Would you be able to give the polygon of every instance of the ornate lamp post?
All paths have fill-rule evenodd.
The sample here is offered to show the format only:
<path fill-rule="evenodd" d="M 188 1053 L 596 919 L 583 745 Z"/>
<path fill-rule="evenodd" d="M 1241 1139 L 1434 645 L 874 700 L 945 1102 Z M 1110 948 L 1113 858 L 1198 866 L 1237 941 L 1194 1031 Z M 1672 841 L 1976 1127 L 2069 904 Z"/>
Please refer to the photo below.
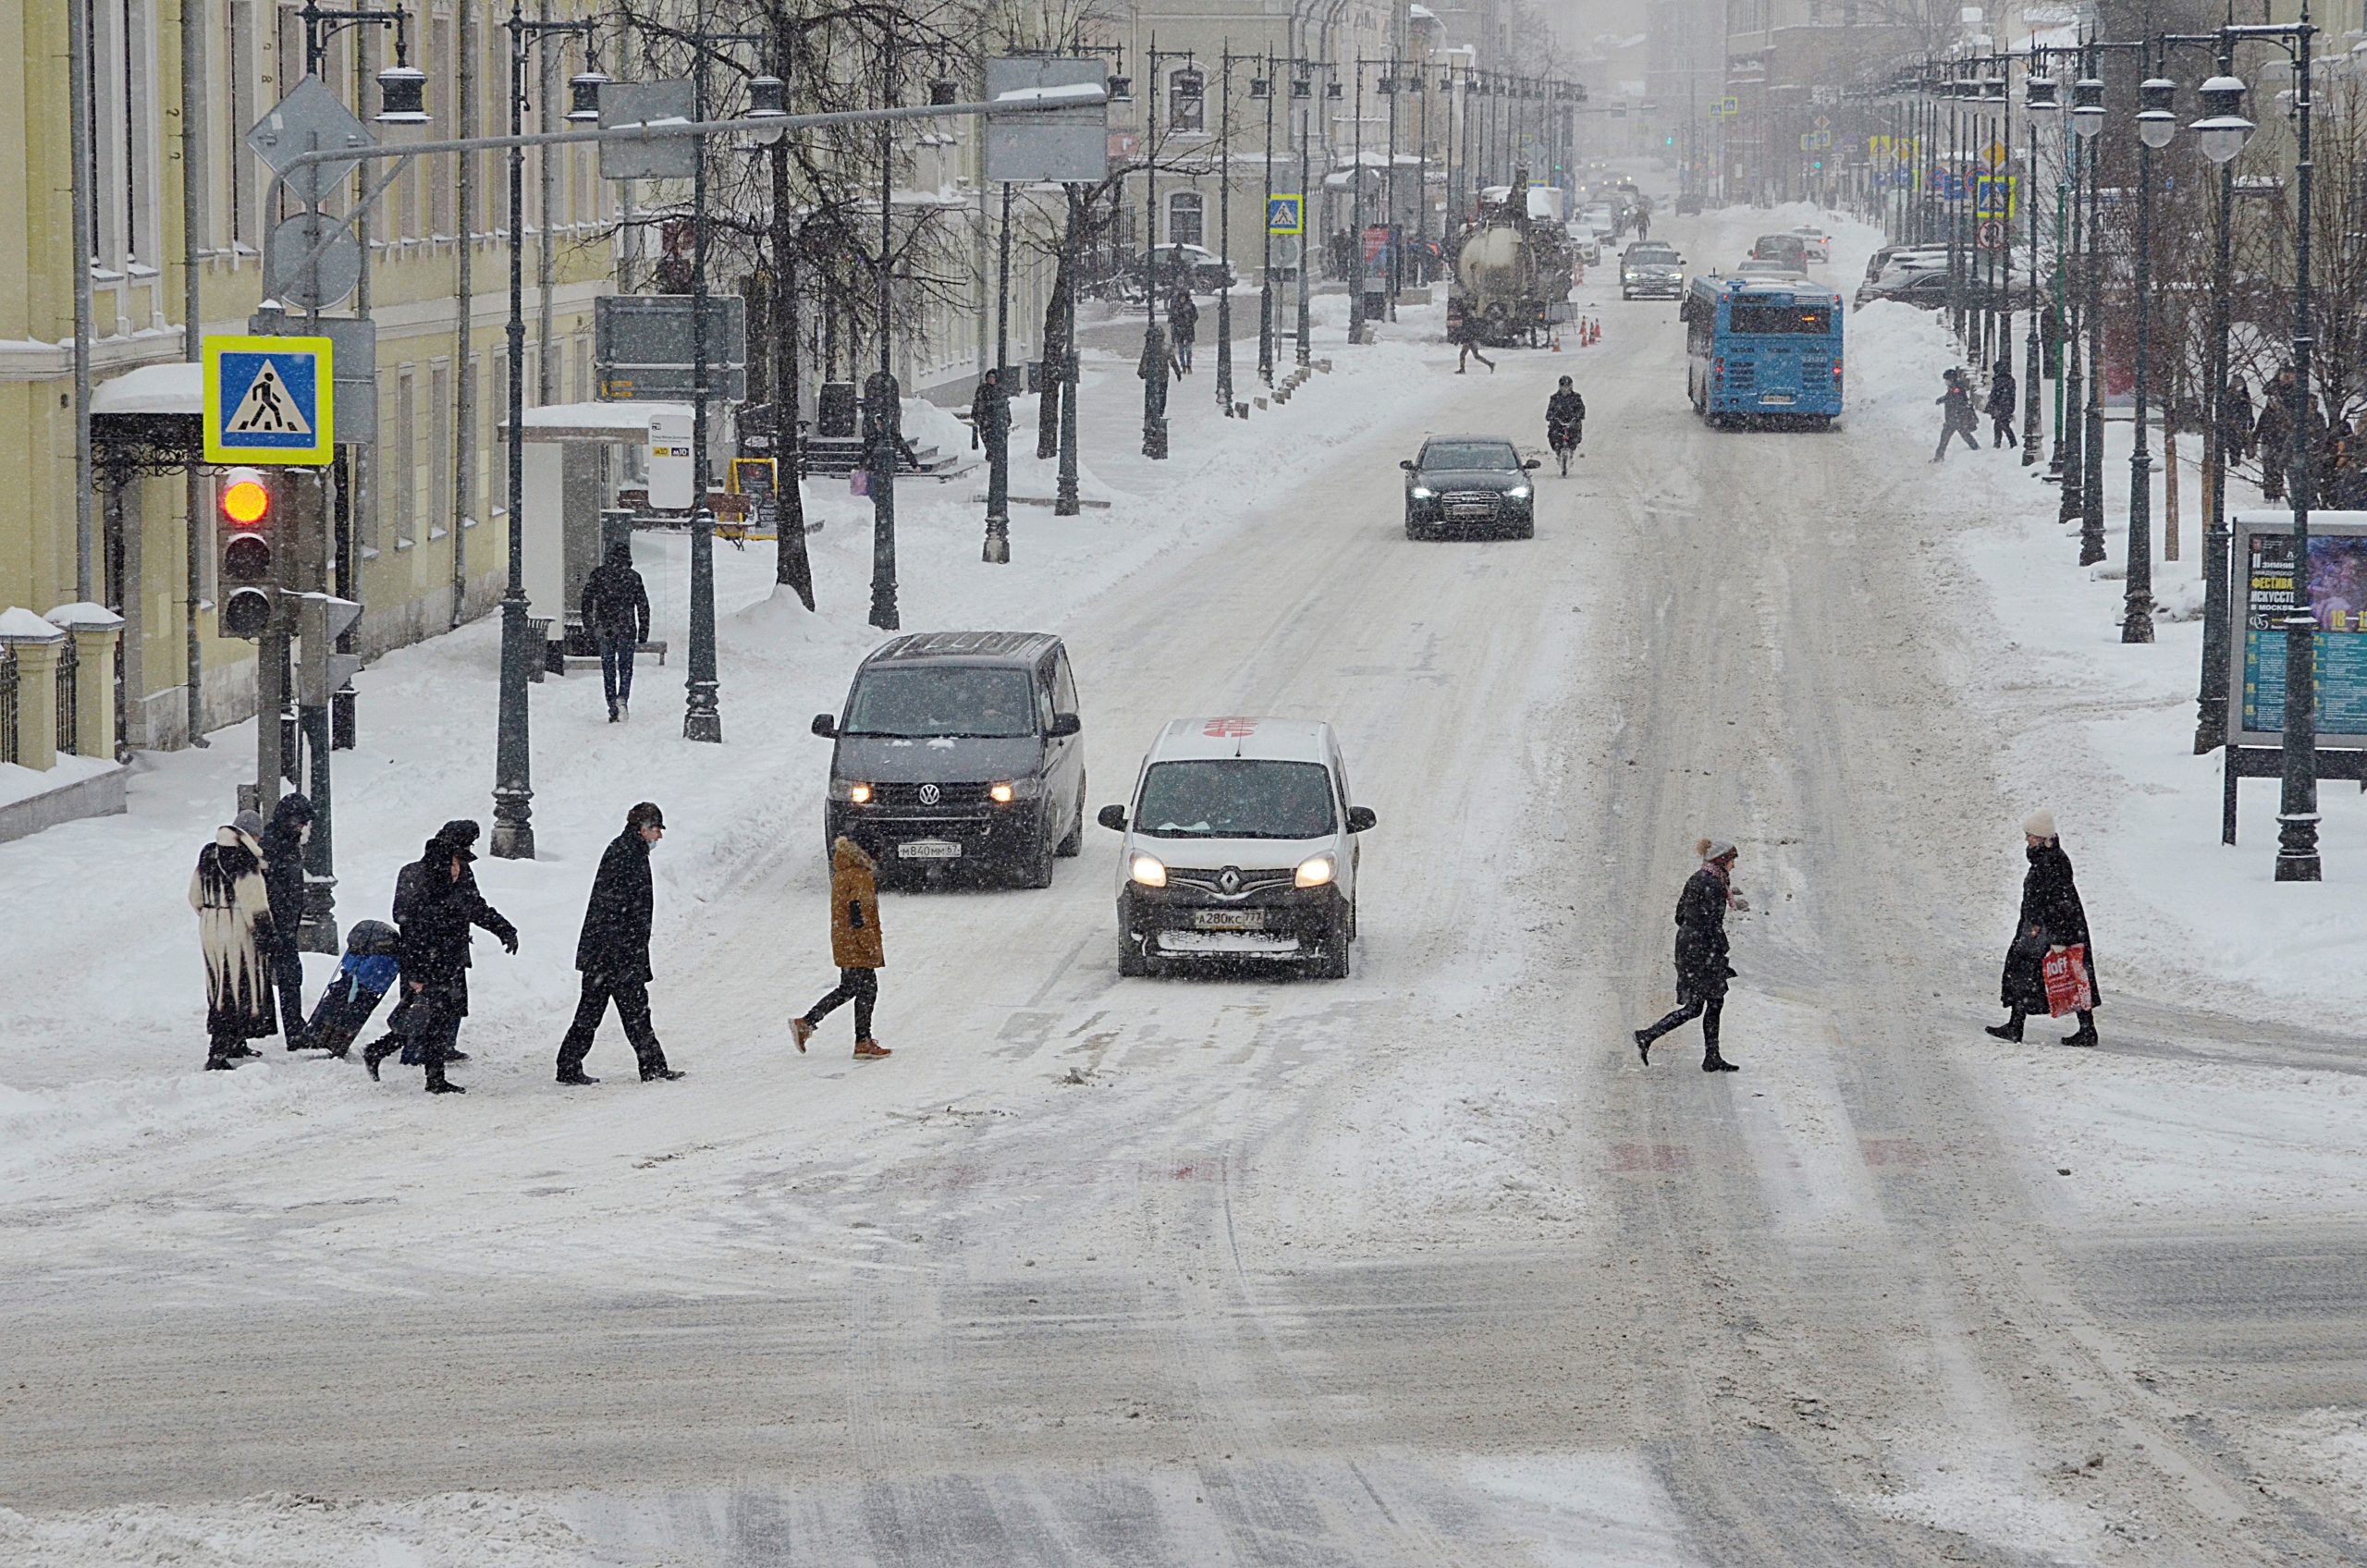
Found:
<path fill-rule="evenodd" d="M 2219 74 L 2205 81 L 2201 90 L 2203 116 L 2190 127 L 2203 153 L 2217 166 L 2219 190 L 2213 296 L 2210 395 L 2213 409 L 2211 449 L 2206 457 L 2211 500 L 2205 536 L 2204 566 L 2206 587 L 2196 752 L 2199 755 L 2226 744 L 2230 632 L 2229 533 L 2225 495 L 2228 431 L 2224 428 L 2231 323 L 2231 234 L 2234 180 L 2232 164 L 2256 128 L 2242 113 L 2246 84 L 2231 74 L 2233 40 L 2220 35 Z"/>
<path fill-rule="evenodd" d="M 2086 153 L 2090 192 L 2088 214 L 2084 318 L 2089 372 L 2082 438 L 2080 564 L 2088 566 L 2104 559 L 2103 466 L 2103 420 L 2102 398 L 2103 349 L 2100 182 L 2101 156 L 2091 147 Z M 2075 83 L 2071 117 L 2074 133 L 2091 143 L 2103 128 L 2105 83 L 2099 78 L 2087 75 Z"/>
<path fill-rule="evenodd" d="M 2151 228 L 2152 207 L 2152 153 L 2169 145 L 2177 129 L 2172 106 L 2177 84 L 2165 79 L 2151 76 L 2140 86 L 2140 110 L 2136 117 L 2140 141 L 2138 226 L 2134 276 L 2135 353 L 2135 401 L 2128 522 L 2126 540 L 2126 584 L 2122 643 L 2149 643 L 2153 641 L 2152 571 L 2150 413 Z"/>

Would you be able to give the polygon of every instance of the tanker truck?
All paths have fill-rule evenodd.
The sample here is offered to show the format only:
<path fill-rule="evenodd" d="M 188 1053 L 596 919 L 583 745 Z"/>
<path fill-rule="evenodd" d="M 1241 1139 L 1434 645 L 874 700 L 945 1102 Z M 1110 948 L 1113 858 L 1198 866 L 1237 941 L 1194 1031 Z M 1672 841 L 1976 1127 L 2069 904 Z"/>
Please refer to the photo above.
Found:
<path fill-rule="evenodd" d="M 1538 345 L 1552 325 L 1567 318 L 1574 256 L 1562 224 L 1535 214 L 1524 171 L 1511 187 L 1488 192 L 1477 219 L 1466 227 L 1453 244 L 1449 310 L 1451 337 L 1466 333 L 1490 346 Z"/>

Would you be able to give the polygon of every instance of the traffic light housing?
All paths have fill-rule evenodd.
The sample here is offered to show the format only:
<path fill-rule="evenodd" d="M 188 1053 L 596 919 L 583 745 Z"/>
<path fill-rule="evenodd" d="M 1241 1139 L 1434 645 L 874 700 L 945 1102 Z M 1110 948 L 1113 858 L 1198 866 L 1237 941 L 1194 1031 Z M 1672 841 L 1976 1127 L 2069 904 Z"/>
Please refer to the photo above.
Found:
<path fill-rule="evenodd" d="M 223 472 L 217 490 L 217 628 L 222 636 L 260 639 L 273 618 L 276 587 L 276 528 L 277 496 L 272 482 L 261 470 L 237 467 Z"/>

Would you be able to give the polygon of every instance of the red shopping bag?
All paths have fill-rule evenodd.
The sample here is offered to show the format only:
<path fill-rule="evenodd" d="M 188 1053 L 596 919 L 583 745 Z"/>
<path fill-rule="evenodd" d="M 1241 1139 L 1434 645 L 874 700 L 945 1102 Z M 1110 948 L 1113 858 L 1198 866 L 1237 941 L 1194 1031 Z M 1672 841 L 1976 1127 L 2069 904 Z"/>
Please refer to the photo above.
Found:
<path fill-rule="evenodd" d="M 2077 945 L 2047 953 L 2042 965 L 2042 977 L 2051 1014 L 2057 1017 L 2091 1009 L 2094 1005 L 2092 989 L 2087 967 L 2084 945 Z"/>

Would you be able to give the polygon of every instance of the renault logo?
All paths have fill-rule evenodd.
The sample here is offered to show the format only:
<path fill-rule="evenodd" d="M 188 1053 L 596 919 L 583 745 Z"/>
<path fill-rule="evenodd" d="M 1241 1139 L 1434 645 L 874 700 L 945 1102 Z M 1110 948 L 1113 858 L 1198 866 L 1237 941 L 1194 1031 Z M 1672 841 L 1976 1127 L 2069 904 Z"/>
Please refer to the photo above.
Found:
<path fill-rule="evenodd" d="M 921 804 L 930 806 L 938 804 L 941 797 L 941 791 L 938 786 L 933 783 L 922 784 L 916 794 Z"/>
<path fill-rule="evenodd" d="M 1220 890 L 1228 895 L 1234 895 L 1240 893 L 1243 884 L 1243 879 L 1239 870 L 1228 867 L 1221 871 L 1217 880 Z"/>

